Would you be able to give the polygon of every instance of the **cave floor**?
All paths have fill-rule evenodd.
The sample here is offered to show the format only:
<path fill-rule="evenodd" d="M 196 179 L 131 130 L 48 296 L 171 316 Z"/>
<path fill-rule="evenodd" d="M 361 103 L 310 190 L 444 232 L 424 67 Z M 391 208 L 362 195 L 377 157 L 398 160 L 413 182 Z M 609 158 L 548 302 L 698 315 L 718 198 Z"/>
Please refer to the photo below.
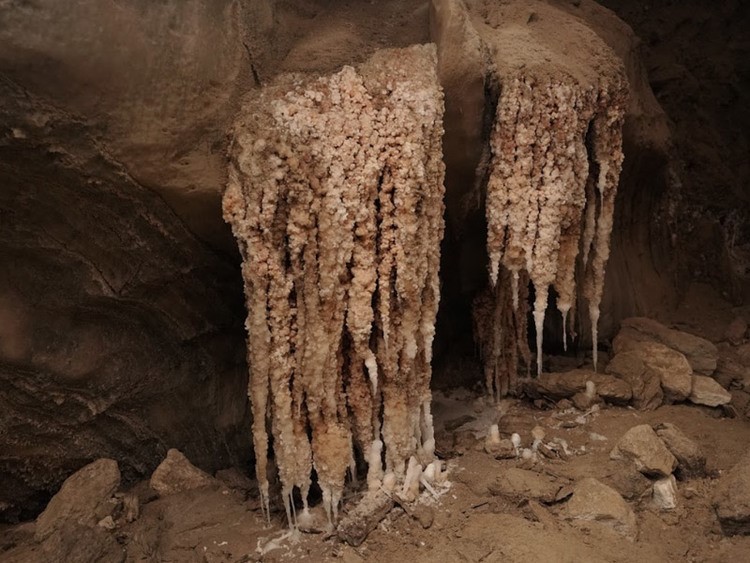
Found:
<path fill-rule="evenodd" d="M 743 417 L 726 418 L 720 409 L 683 405 L 664 406 L 652 412 L 605 406 L 588 414 L 569 408 L 540 408 L 524 401 L 504 400 L 496 405 L 468 391 L 462 389 L 434 394 L 438 453 L 447 460 L 449 485 L 439 491 L 437 497 L 426 491 L 408 513 L 396 506 L 359 548 L 350 547 L 323 533 L 284 536 L 285 519 L 282 507 L 272 507 L 271 526 L 265 524 L 254 491 L 220 488 L 193 490 L 144 503 L 137 521 L 120 524 L 113 533 L 121 549 L 110 560 L 143 561 L 217 562 L 309 560 L 314 561 L 402 561 L 743 561 L 750 552 L 750 537 L 723 537 L 710 502 L 718 477 L 742 456 L 750 439 L 750 425 Z M 678 508 L 663 512 L 653 505 L 649 483 L 626 464 L 610 459 L 609 454 L 617 440 L 634 425 L 673 422 L 702 448 L 707 458 L 707 476 L 678 482 Z M 566 520 L 566 499 L 545 498 L 530 482 L 526 491 L 510 496 L 497 490 L 496 479 L 513 466 L 541 475 L 562 498 L 566 486 L 591 476 L 623 493 L 637 517 L 637 537 L 632 542 L 602 523 Z M 520 434 L 523 448 L 531 446 L 531 430 L 542 428 L 545 444 L 559 440 L 561 456 L 498 460 L 484 451 L 484 435 L 492 422 L 498 423 L 502 435 Z M 33 542 L 33 523 L 0 530 L 0 561 L 49 561 Z M 344 508 L 357 500 L 350 496 Z M 70 541 L 88 541 L 71 536 Z"/>

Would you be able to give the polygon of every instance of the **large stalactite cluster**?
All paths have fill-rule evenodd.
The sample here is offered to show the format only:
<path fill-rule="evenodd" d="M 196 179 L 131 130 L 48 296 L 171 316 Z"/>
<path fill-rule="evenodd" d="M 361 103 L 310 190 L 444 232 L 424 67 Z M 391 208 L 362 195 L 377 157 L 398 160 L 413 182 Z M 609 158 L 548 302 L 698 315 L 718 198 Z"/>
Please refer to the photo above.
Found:
<path fill-rule="evenodd" d="M 554 78 L 521 72 L 503 79 L 494 128 L 490 138 L 492 152 L 486 201 L 490 279 L 494 301 L 480 298 L 475 305 L 475 318 L 483 315 L 482 309 L 493 313 L 476 332 L 488 376 L 488 388 L 501 395 L 513 390 L 517 369 L 517 351 L 525 349 L 527 304 L 525 292 L 530 280 L 534 290 L 533 316 L 536 333 L 536 366 L 539 374 L 542 366 L 542 335 L 550 288 L 556 291 L 556 305 L 563 318 L 563 341 L 567 342 L 566 323 L 576 307 L 577 283 L 582 285 L 592 329 L 594 366 L 597 362 L 597 327 L 612 225 L 615 197 L 623 159 L 622 130 L 627 100 L 627 82 L 621 72 L 602 77 L 596 85 L 585 85 L 563 73 Z M 567 327 L 572 334 L 572 321 Z"/>
<path fill-rule="evenodd" d="M 290 523 L 294 522 L 293 492 L 297 487 L 306 511 L 312 471 L 316 472 L 329 519 L 335 520 L 347 473 L 358 450 L 369 465 L 368 483 L 372 489 L 407 479 L 407 466 L 425 466 L 433 459 L 434 443 L 430 403 L 431 353 L 439 295 L 439 252 L 443 229 L 442 94 L 436 74 L 436 53 L 433 45 L 380 51 L 358 69 L 347 67 L 332 75 L 321 77 L 283 75 L 249 99 L 236 126 L 229 185 L 224 198 L 224 213 L 241 247 L 247 305 L 248 355 L 251 374 L 249 391 L 254 415 L 253 432 L 258 478 L 266 510 L 268 501 L 267 461 L 270 435 Z"/>

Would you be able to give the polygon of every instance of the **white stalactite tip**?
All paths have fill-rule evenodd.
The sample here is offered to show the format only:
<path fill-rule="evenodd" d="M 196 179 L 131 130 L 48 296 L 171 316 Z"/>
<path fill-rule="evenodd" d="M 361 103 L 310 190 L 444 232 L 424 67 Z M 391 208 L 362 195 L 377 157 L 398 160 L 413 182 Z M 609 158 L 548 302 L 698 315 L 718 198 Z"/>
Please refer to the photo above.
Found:
<path fill-rule="evenodd" d="M 348 66 L 329 76 L 284 75 L 250 94 L 235 125 L 228 186 L 223 203 L 225 219 L 230 223 L 242 254 L 246 300 L 253 434 L 263 508 L 268 509 L 266 467 L 269 433 L 273 435 L 275 459 L 283 491 L 309 491 L 313 467 L 317 474 L 328 519 L 335 522 L 354 451 L 362 451 L 369 465 L 368 487 L 396 487 L 390 480 L 406 478 L 402 467 L 417 453 L 433 461 L 432 418 L 423 405 L 430 400 L 431 349 L 439 297 L 440 244 L 443 234 L 443 95 L 438 81 L 436 48 L 434 44 L 379 51 L 357 69 Z M 289 495 L 284 500 L 291 526 L 295 522 Z M 388 473 L 384 477 L 380 459 L 384 450 Z"/>

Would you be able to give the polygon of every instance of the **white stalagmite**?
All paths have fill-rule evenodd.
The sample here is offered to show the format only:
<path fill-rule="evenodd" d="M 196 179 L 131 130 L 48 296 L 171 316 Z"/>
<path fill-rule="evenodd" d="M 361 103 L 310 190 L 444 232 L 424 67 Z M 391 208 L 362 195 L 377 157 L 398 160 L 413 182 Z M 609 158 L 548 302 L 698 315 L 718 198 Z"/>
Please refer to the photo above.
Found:
<path fill-rule="evenodd" d="M 491 286 L 511 286 L 513 293 L 512 310 L 520 309 L 516 288 L 518 276 L 526 273 L 534 288 L 533 316 L 536 332 L 536 361 L 538 374 L 542 367 L 542 334 L 550 287 L 554 287 L 565 330 L 569 312 L 575 307 L 577 258 L 582 248 L 584 257 L 583 288 L 588 304 L 592 329 L 594 364 L 597 359 L 597 326 L 611 231 L 615 196 L 622 163 L 622 129 L 627 99 L 627 83 L 621 71 L 601 77 L 597 84 L 584 84 L 566 73 L 538 76 L 520 71 L 512 77 L 504 77 L 491 142 L 492 153 L 487 190 L 486 209 Z M 510 322 L 501 312 L 490 330 L 496 334 L 512 331 L 519 321 Z M 508 289 L 496 290 L 495 308 L 507 309 L 512 305 L 503 295 Z"/>
<path fill-rule="evenodd" d="M 229 183 L 224 198 L 224 216 L 231 225 L 242 254 L 247 308 L 248 353 L 257 473 L 264 509 L 268 510 L 267 459 L 271 435 L 290 526 L 293 522 L 293 491 L 297 487 L 305 504 L 314 467 L 329 519 L 335 520 L 355 446 L 370 466 L 368 482 L 377 487 L 385 477 L 380 452 L 385 450 L 385 471 L 404 481 L 407 461 L 418 455 L 432 457 L 434 446 L 430 405 L 431 351 L 439 296 L 438 267 L 443 228 L 442 97 L 436 74 L 436 51 L 432 45 L 380 51 L 358 69 L 347 67 L 328 77 L 284 75 L 249 98 L 235 128 Z"/>

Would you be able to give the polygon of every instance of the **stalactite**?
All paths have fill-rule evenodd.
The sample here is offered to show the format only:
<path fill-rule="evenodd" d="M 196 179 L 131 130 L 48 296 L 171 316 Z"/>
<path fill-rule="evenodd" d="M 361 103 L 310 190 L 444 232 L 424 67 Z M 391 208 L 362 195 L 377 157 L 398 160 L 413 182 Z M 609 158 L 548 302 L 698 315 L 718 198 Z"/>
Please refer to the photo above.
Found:
<path fill-rule="evenodd" d="M 610 75 L 602 76 L 598 83 L 585 85 L 568 75 L 538 77 L 522 71 L 503 80 L 491 142 L 492 152 L 486 202 L 490 283 L 510 286 L 513 297 L 508 299 L 504 290 L 495 291 L 493 306 L 479 305 L 493 310 L 495 342 L 515 351 L 517 347 L 507 336 L 516 323 L 508 313 L 497 313 L 498 309 L 518 310 L 517 286 L 519 273 L 526 272 L 534 287 L 533 317 L 536 331 L 536 354 L 537 374 L 542 370 L 542 334 L 550 286 L 554 287 L 557 297 L 557 307 L 563 317 L 563 343 L 567 347 L 567 319 L 575 304 L 577 282 L 582 282 L 592 325 L 594 365 L 597 360 L 597 326 L 611 231 L 615 195 L 622 163 L 622 130 L 627 94 L 626 82 L 620 70 Z M 577 259 L 582 249 L 585 264 L 583 280 L 576 280 Z M 513 378 L 516 368 L 509 364 L 505 368 Z M 493 349 L 492 358 L 502 353 Z"/>
<path fill-rule="evenodd" d="M 267 511 L 268 417 L 289 523 L 294 524 L 292 493 L 298 486 L 305 504 L 314 467 L 330 521 L 335 520 L 355 445 L 369 466 L 368 485 L 379 488 L 386 471 L 403 481 L 408 460 L 430 463 L 434 449 L 430 404 L 431 350 L 439 298 L 438 265 L 443 228 L 442 95 L 436 76 L 435 46 L 417 46 L 406 49 L 380 51 L 358 69 L 347 67 L 329 77 L 283 76 L 249 98 L 236 125 L 229 182 L 224 198 L 224 212 L 241 249 L 248 313 L 248 356 L 251 373 L 249 390 L 254 418 L 253 433 L 263 505 Z M 386 468 L 381 465 L 381 451 L 385 450 Z"/>

